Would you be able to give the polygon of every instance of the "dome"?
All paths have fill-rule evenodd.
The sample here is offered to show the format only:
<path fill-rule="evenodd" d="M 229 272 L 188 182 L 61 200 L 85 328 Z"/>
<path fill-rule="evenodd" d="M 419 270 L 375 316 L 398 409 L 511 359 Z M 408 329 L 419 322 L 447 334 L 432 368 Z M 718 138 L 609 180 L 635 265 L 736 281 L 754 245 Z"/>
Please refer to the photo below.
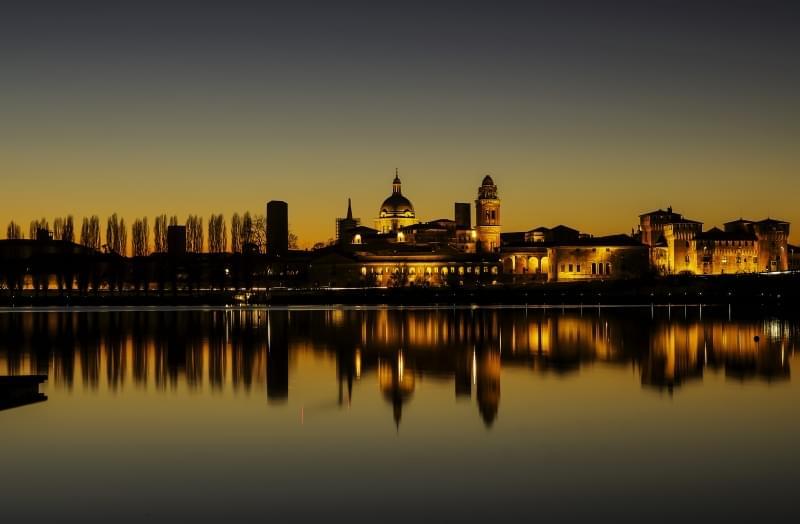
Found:
<path fill-rule="evenodd" d="M 490 175 L 487 174 L 484 178 L 482 182 L 482 185 L 486 186 L 487 185 L 494 185 L 493 179 L 492 179 Z"/>
<path fill-rule="evenodd" d="M 402 195 L 401 186 L 401 182 L 397 173 L 393 182 L 393 190 L 391 195 L 385 199 L 380 209 L 379 217 L 403 217 L 414 218 L 415 216 L 413 205 L 407 198 Z"/>
<path fill-rule="evenodd" d="M 380 209 L 380 216 L 414 216 L 414 209 L 412 203 L 405 197 L 402 194 L 396 193 L 385 199 Z"/>

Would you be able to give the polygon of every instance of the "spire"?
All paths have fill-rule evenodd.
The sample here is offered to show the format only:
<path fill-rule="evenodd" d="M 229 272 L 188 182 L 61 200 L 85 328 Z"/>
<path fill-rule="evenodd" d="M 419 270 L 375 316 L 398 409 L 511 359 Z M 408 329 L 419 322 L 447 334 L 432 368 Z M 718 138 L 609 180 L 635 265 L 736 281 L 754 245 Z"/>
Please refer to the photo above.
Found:
<path fill-rule="evenodd" d="M 395 177 L 393 183 L 393 193 L 396 194 L 400 194 L 401 192 L 401 182 L 399 178 L 399 170 L 400 169 L 396 168 Z"/>
<path fill-rule="evenodd" d="M 348 198 L 348 203 L 347 216 L 346 216 L 348 220 L 352 220 L 352 213 L 351 204 L 351 200 L 352 199 Z"/>

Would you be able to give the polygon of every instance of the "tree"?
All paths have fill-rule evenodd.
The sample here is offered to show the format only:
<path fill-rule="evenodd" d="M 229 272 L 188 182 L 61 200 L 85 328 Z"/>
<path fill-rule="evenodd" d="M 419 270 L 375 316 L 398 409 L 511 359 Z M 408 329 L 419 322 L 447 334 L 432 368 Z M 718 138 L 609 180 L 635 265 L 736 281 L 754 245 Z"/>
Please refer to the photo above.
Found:
<path fill-rule="evenodd" d="M 241 219 L 238 213 L 234 213 L 231 219 L 231 246 L 232 252 L 237 253 L 242 253 L 241 234 Z"/>
<path fill-rule="evenodd" d="M 245 212 L 242 217 L 241 227 L 240 234 L 240 246 L 243 251 L 246 245 L 252 243 L 253 231 L 253 221 L 251 216 L 249 212 Z"/>
<path fill-rule="evenodd" d="M 65 217 L 58 217 L 54 219 L 53 228 L 53 238 L 57 240 L 72 242 L 74 241 L 74 227 L 72 214 Z"/>
<path fill-rule="evenodd" d="M 224 216 L 221 214 L 218 215 L 212 214 L 208 223 L 208 251 L 211 253 L 221 253 L 225 252 L 227 245 L 227 238 L 225 228 Z"/>
<path fill-rule="evenodd" d="M 35 220 L 31 221 L 29 231 L 30 235 L 29 238 L 33 239 L 37 239 L 39 229 L 40 230 L 49 231 L 50 229 L 48 221 L 44 217 L 39 220 Z"/>
<path fill-rule="evenodd" d="M 82 222 L 80 238 L 80 243 L 88 248 L 96 250 L 100 250 L 100 224 L 98 215 L 94 215 L 88 219 L 84 217 Z"/>
<path fill-rule="evenodd" d="M 149 230 L 146 216 L 145 218 L 134 220 L 131 231 L 132 235 L 132 253 L 134 257 L 140 257 L 147 256 L 149 251 Z"/>
<path fill-rule="evenodd" d="M 125 257 L 127 244 L 127 230 L 125 224 L 124 219 L 119 218 L 117 214 L 113 212 L 112 216 L 107 219 L 106 236 L 106 249 Z"/>
<path fill-rule="evenodd" d="M 266 245 L 267 241 L 266 236 L 266 217 L 262 214 L 258 214 L 253 217 L 250 239 L 250 243 L 256 245 L 260 253 L 266 252 Z"/>
<path fill-rule="evenodd" d="M 64 226 L 64 220 L 60 217 L 55 217 L 53 225 L 53 239 L 60 240 L 63 232 Z"/>
<path fill-rule="evenodd" d="M 154 250 L 158 253 L 162 253 L 167 251 L 167 218 L 166 214 L 162 214 L 155 217 L 153 234 L 154 232 Z"/>
<path fill-rule="evenodd" d="M 8 225 L 6 235 L 7 239 L 11 240 L 16 239 L 22 239 L 23 237 L 21 227 L 16 223 L 12 220 Z"/>
<path fill-rule="evenodd" d="M 62 234 L 60 238 L 61 240 L 69 242 L 74 242 L 75 237 L 74 224 L 74 220 L 72 215 L 68 215 L 65 219 Z"/>
<path fill-rule="evenodd" d="M 288 249 L 298 249 L 298 236 L 290 230 L 289 229 L 288 236 Z"/>
<path fill-rule="evenodd" d="M 200 253 L 203 249 L 203 222 L 202 218 L 196 215 L 188 215 L 186 222 L 186 229 L 187 251 L 194 253 Z"/>

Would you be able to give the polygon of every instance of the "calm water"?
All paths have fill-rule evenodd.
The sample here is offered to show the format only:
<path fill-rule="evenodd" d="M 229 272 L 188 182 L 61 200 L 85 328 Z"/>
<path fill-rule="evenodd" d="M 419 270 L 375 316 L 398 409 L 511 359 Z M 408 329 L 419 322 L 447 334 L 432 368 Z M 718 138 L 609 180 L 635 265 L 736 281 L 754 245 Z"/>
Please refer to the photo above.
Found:
<path fill-rule="evenodd" d="M 800 388 L 790 373 L 798 364 L 799 321 L 739 316 L 728 308 L 647 308 L 521 309 L 432 309 L 148 310 L 0 312 L 0 375 L 47 373 L 46 401 L 0 411 L 0 521 L 285 521 L 316 519 L 336 521 L 430 521 L 562 520 L 611 518 L 634 521 L 672 520 L 773 519 L 798 513 L 796 494 L 800 484 Z"/>

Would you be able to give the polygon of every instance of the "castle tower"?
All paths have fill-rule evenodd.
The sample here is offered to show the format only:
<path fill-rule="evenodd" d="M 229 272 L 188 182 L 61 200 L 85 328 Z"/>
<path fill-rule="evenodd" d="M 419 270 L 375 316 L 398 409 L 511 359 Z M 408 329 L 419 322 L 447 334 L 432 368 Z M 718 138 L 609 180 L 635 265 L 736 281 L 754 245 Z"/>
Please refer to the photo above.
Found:
<path fill-rule="evenodd" d="M 500 200 L 497 196 L 497 187 L 490 176 L 486 175 L 483 180 L 482 184 L 478 190 L 478 198 L 476 201 L 476 222 L 478 243 L 482 251 L 494 251 L 500 248 L 500 235 L 501 231 L 500 218 Z"/>

